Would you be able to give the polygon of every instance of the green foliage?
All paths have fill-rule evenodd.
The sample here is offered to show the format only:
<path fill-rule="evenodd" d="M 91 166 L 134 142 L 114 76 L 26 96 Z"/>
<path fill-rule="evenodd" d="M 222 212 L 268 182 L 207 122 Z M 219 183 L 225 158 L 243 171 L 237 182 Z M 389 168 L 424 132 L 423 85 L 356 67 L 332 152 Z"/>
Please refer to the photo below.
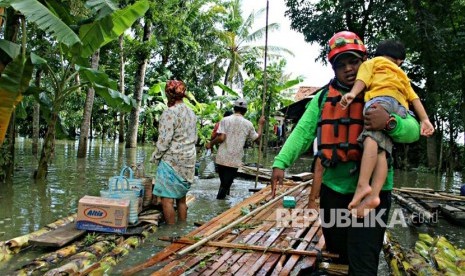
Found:
<path fill-rule="evenodd" d="M 24 93 L 29 86 L 29 82 L 31 78 L 33 68 L 32 63 L 30 58 L 25 58 L 19 55 L 14 57 L 13 61 L 8 64 L 5 69 L 2 73 L 0 79 L 0 95 L 10 95 L 10 99 L 4 98 L 1 100 L 5 101 L 9 101 L 7 100 L 16 101 L 17 97 Z"/>
<path fill-rule="evenodd" d="M 82 57 L 88 57 L 94 53 L 95 51 L 111 41 L 117 38 L 148 10 L 149 6 L 148 1 L 144 0 L 140 0 L 134 4 L 123 9 L 115 11 L 92 23 L 84 25 L 79 28 L 79 37 L 82 42 L 82 50 L 79 44 L 77 52 Z M 99 6 L 102 8 L 107 6 Z M 72 52 L 76 52 L 75 48 Z"/>
<path fill-rule="evenodd" d="M 97 20 L 102 18 L 110 14 L 118 9 L 117 5 L 116 4 L 109 0 L 90 0 L 86 2 L 85 6 L 90 9 L 91 9 L 93 13 L 97 15 L 96 18 Z"/>
<path fill-rule="evenodd" d="M 203 145 L 209 141 L 212 133 L 213 129 L 215 123 L 221 120 L 223 113 L 218 107 L 215 101 L 208 103 L 202 103 L 198 102 L 192 94 L 188 94 L 188 99 L 185 100 L 186 105 L 190 107 L 194 112 L 197 116 L 198 144 Z"/>
<path fill-rule="evenodd" d="M 98 235 L 97 233 L 93 232 L 94 233 L 89 233 L 85 236 L 84 240 L 84 244 L 87 246 L 89 246 L 93 244 L 97 241 Z"/>
<path fill-rule="evenodd" d="M 0 48 L 4 53 L 10 57 L 15 57 L 20 55 L 20 53 L 21 49 L 19 45 L 10 41 L 4 40 L 0 40 Z"/>
<path fill-rule="evenodd" d="M 246 98 L 249 99 L 249 106 L 248 115 L 252 120 L 253 122 L 257 122 L 261 114 L 262 108 L 265 107 L 265 114 L 268 119 L 269 123 L 273 124 L 273 115 L 275 114 L 270 112 L 280 109 L 289 103 L 289 100 L 281 93 L 299 84 L 302 80 L 302 78 L 298 78 L 289 80 L 284 75 L 285 60 L 281 60 L 271 64 L 267 67 L 266 76 L 266 89 L 265 98 L 263 101 L 263 94 L 265 91 L 265 77 L 264 72 L 261 68 L 248 64 L 247 68 L 247 72 L 250 78 L 244 82 L 243 92 Z"/>
<path fill-rule="evenodd" d="M 3 145 L 0 145 L 0 181 L 3 181 L 6 177 L 7 176 L 5 170 L 3 169 L 5 166 L 9 166 L 15 160 L 12 160 L 12 158 L 9 148 L 8 150 L 8 146 L 9 144 L 8 139 L 5 139 Z"/>
<path fill-rule="evenodd" d="M 80 44 L 81 42 L 79 38 L 70 27 L 65 24 L 57 15 L 52 13 L 48 8 L 43 5 L 38 1 L 34 0 L 11 0 L 10 3 L 11 7 L 25 15 L 27 20 L 37 24 L 39 28 L 47 32 L 52 34 L 56 37 L 57 41 L 69 47 L 76 44 Z"/>
<path fill-rule="evenodd" d="M 226 5 L 228 11 L 224 25 L 224 30 L 218 34 L 222 49 L 224 49 L 218 57 L 216 62 L 226 69 L 223 84 L 230 86 L 237 85 L 240 87 L 244 84 L 243 67 L 247 55 L 251 55 L 260 56 L 264 54 L 264 47 L 252 45 L 259 39 L 265 36 L 266 30 L 270 32 L 279 28 L 279 24 L 272 23 L 257 30 L 252 31 L 252 27 L 256 19 L 262 15 L 264 11 L 263 9 L 249 15 L 244 19 L 242 19 L 240 1 L 235 0 Z M 280 55 L 283 52 L 291 53 L 288 50 L 277 47 L 269 47 L 270 54 Z"/>

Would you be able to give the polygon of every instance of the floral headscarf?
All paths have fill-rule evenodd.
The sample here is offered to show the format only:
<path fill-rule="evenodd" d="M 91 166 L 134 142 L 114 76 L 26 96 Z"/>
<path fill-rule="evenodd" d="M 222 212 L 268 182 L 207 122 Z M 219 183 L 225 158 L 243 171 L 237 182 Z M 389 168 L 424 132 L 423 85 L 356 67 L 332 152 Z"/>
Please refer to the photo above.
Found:
<path fill-rule="evenodd" d="M 174 105 L 176 101 L 181 99 L 186 96 L 185 95 L 186 90 L 186 86 L 183 81 L 173 80 L 168 80 L 166 84 L 165 91 L 165 93 L 168 99 L 168 106 L 170 107 Z"/>

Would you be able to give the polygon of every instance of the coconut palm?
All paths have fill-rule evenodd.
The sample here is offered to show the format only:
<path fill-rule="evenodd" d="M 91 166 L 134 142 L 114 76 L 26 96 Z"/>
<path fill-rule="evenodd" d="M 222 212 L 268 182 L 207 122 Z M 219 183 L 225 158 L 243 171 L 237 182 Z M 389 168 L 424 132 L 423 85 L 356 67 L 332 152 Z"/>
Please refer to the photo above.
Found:
<path fill-rule="evenodd" d="M 244 20 L 242 19 L 240 0 L 233 0 L 227 7 L 228 10 L 226 23 L 224 25 L 224 31 L 220 32 L 219 38 L 225 50 L 223 55 L 218 58 L 217 63 L 225 67 L 226 71 L 223 84 L 231 87 L 234 85 L 243 86 L 243 75 L 242 68 L 245 54 L 264 55 L 265 45 L 258 46 L 254 43 L 265 36 L 267 28 L 270 32 L 279 28 L 279 23 L 272 23 L 267 26 L 262 27 L 252 32 L 252 28 L 257 18 L 264 14 L 265 9 L 261 9 L 257 12 L 253 12 Z M 293 55 L 289 50 L 280 47 L 272 46 L 268 46 L 269 55 L 271 58 L 278 56 L 283 52 Z"/>

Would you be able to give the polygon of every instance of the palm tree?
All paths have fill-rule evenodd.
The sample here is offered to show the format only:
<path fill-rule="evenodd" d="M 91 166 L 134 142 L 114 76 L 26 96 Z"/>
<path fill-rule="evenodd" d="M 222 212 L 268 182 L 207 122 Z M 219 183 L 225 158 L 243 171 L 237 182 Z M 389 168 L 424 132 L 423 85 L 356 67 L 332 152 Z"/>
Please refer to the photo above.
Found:
<path fill-rule="evenodd" d="M 253 43 L 266 36 L 266 26 L 262 27 L 255 31 L 251 31 L 255 21 L 259 17 L 266 11 L 263 8 L 256 12 L 252 12 L 244 21 L 241 14 L 241 0 L 234 0 L 227 7 L 227 19 L 224 27 L 224 31 L 220 32 L 219 38 L 225 50 L 223 55 L 218 58 L 217 63 L 223 65 L 226 69 L 226 73 L 223 81 L 224 85 L 232 87 L 234 85 L 243 86 L 243 75 L 242 68 L 245 55 L 249 54 L 258 55 L 264 55 L 265 46 L 259 46 Z M 293 55 L 289 50 L 280 47 L 272 46 L 268 46 L 268 50 L 271 58 L 278 56 L 283 52 Z M 267 26 L 269 31 L 277 30 L 279 27 L 279 23 L 272 23 Z"/>

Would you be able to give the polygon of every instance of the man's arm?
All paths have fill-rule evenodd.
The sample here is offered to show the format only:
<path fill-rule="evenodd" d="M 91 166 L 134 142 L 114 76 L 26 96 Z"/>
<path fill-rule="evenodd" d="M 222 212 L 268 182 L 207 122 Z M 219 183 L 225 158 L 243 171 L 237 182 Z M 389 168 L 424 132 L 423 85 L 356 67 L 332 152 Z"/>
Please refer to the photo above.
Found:
<path fill-rule="evenodd" d="M 273 168 L 271 180 L 272 190 L 272 197 L 274 197 L 276 192 L 276 185 L 283 185 L 284 174 L 284 170 L 293 164 L 301 154 L 309 149 L 313 142 L 316 135 L 317 122 L 319 115 L 318 99 L 322 96 L 321 91 L 317 96 L 308 103 L 305 112 L 284 144 L 279 153 L 276 157 L 272 166 Z"/>
<path fill-rule="evenodd" d="M 215 138 L 211 141 L 206 144 L 205 146 L 207 149 L 211 149 L 213 146 L 221 143 L 225 140 L 226 136 L 226 134 L 222 133 L 218 134 L 217 134 Z"/>
<path fill-rule="evenodd" d="M 408 113 L 405 119 L 396 114 L 389 114 L 382 106 L 374 104 L 373 107 L 366 112 L 364 121 L 365 129 L 370 130 L 384 130 L 386 127 L 386 125 L 391 116 L 395 118 L 397 125 L 394 129 L 385 132 L 393 139 L 394 142 L 401 143 L 412 143 L 418 141 L 420 134 L 420 125 L 416 119 Z"/>

